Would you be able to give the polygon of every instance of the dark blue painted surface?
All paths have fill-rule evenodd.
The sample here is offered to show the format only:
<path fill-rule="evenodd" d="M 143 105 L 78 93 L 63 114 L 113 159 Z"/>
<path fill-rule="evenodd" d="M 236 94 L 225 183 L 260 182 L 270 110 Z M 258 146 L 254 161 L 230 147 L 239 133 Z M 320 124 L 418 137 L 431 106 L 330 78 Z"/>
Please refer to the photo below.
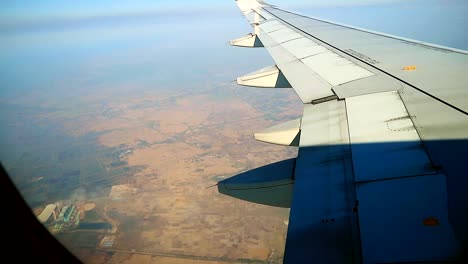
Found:
<path fill-rule="evenodd" d="M 357 242 L 353 237 L 353 228 L 358 228 L 353 223 L 353 210 L 354 200 L 352 190 L 353 185 L 349 146 L 324 146 L 318 147 L 301 148 L 298 155 L 295 175 L 294 192 L 289 223 L 284 260 L 285 263 L 351 263 L 359 258 L 354 251 Z"/>
<path fill-rule="evenodd" d="M 422 177 L 435 177 L 434 175 L 387 180 L 361 183 L 359 200 L 358 213 L 362 219 L 359 229 L 364 236 L 372 236 L 371 241 L 363 239 L 363 249 L 372 255 L 372 260 L 383 259 L 384 255 L 390 256 L 399 256 L 407 261 L 442 261 L 463 258 L 468 240 L 466 223 L 468 223 L 468 156 L 464 154 L 468 147 L 468 140 L 429 141 L 424 144 L 431 156 L 435 171 L 446 176 L 446 184 L 439 178 L 431 180 Z M 294 194 L 291 210 L 284 263 L 350 263 L 356 260 L 360 263 L 359 256 L 353 255 L 353 244 L 360 243 L 360 238 L 352 237 L 352 230 L 357 227 L 352 224 L 354 200 L 349 201 L 353 194 L 346 194 L 349 182 L 344 175 L 350 169 L 345 166 L 348 154 L 343 146 L 320 146 L 300 149 L 295 176 Z M 436 233 L 427 233 L 423 224 L 424 217 L 430 217 L 431 212 L 440 222 L 441 228 L 430 229 Z M 358 147 L 365 153 L 365 149 L 386 148 L 398 147 L 400 142 L 387 143 L 363 144 Z M 413 223 L 417 223 L 418 227 L 413 229 L 412 225 L 388 226 L 395 218 L 399 224 L 404 216 Z M 321 219 L 335 220 L 323 223 Z M 397 260 L 395 257 L 385 261 Z M 456 241 L 451 240 L 454 234 Z M 388 169 L 393 165 L 389 162 Z"/>
<path fill-rule="evenodd" d="M 359 219 L 364 263 L 379 263 L 421 261 L 441 261 L 454 260 L 459 252 L 458 244 L 448 220 L 447 207 L 447 199 L 445 175 L 438 174 L 361 183 L 356 186 L 357 199 L 359 200 Z"/>

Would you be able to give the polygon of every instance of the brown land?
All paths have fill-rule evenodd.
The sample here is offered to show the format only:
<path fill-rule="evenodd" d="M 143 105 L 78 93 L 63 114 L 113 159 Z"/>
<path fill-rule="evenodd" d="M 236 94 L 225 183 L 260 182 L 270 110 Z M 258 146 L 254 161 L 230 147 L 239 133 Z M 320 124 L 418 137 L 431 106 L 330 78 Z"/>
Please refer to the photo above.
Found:
<path fill-rule="evenodd" d="M 228 86 L 216 89 L 227 89 L 228 98 L 218 99 L 209 91 L 199 94 L 175 95 L 155 92 L 133 97 L 114 98 L 102 106 L 97 102 L 105 96 L 87 97 L 86 105 L 93 105 L 92 113 L 64 121 L 67 134 L 78 136 L 93 132 L 100 132 L 98 139 L 103 146 L 127 150 L 120 158 L 128 167 L 139 166 L 140 170 L 125 179 L 115 183 L 108 196 L 95 199 L 88 199 L 87 203 L 96 203 L 95 209 L 100 217 L 113 225 L 111 235 L 116 237 L 111 248 L 103 248 L 101 242 L 90 248 L 80 246 L 72 242 L 73 238 L 63 239 L 72 251 L 85 262 L 94 263 L 234 263 L 245 260 L 271 263 L 281 261 L 284 249 L 284 240 L 287 227 L 284 223 L 288 218 L 289 210 L 250 203 L 219 194 L 215 188 L 205 189 L 221 179 L 260 166 L 295 156 L 296 149 L 256 142 L 252 136 L 254 132 L 291 118 L 300 114 L 300 108 L 292 91 L 282 93 L 282 108 L 276 106 L 275 121 L 270 119 L 269 100 L 263 101 L 251 97 L 239 94 Z M 110 164 L 104 164 L 105 168 L 110 169 Z"/>

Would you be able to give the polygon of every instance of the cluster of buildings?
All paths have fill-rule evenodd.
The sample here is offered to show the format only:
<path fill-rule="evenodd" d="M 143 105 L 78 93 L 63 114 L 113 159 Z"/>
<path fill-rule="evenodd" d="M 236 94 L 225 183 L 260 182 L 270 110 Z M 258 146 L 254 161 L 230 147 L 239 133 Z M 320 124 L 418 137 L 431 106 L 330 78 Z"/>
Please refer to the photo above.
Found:
<path fill-rule="evenodd" d="M 58 203 L 54 203 L 56 204 L 51 204 L 47 205 L 37 217 L 38 220 L 52 231 L 58 232 L 64 229 L 68 229 L 74 227 L 78 225 L 80 221 L 80 210 L 78 210 L 75 204 L 67 204 L 61 205 Z"/>

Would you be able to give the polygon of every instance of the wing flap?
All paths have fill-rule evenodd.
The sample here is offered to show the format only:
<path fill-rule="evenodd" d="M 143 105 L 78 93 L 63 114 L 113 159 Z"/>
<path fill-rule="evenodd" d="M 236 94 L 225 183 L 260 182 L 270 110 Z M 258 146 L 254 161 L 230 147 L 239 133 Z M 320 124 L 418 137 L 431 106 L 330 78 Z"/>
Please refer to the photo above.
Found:
<path fill-rule="evenodd" d="M 356 195 L 359 202 L 359 219 L 361 236 L 363 263 L 447 263 L 454 260 L 460 250 L 449 221 L 447 213 L 447 188 L 445 175 L 437 174 L 427 176 L 396 178 L 390 180 L 361 183 L 356 185 Z"/>
<path fill-rule="evenodd" d="M 296 162 L 294 192 L 290 214 L 284 263 L 353 263 L 357 246 L 353 237 L 353 228 L 357 228 L 353 223 L 353 217 L 356 217 L 352 210 L 354 206 L 351 159 L 347 126 L 345 102 L 336 100 L 315 105 L 307 104 L 304 108 L 304 115 L 302 121 L 299 154 Z"/>
<path fill-rule="evenodd" d="M 353 164 L 356 182 L 389 178 L 406 177 L 416 175 L 422 175 L 435 173 L 428 156 L 422 145 L 419 136 L 407 111 L 397 92 L 393 91 L 353 97 L 346 99 L 346 106 L 349 125 L 350 138 L 353 157 Z"/>

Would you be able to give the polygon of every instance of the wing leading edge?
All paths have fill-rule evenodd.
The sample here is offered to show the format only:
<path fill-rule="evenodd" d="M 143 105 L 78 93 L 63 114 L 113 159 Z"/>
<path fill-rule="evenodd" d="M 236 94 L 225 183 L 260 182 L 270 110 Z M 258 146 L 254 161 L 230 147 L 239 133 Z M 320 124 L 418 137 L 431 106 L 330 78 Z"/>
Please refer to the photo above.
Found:
<path fill-rule="evenodd" d="M 468 160 L 463 153 L 468 149 L 468 74 L 468 52 L 401 38 L 295 14 L 256 0 L 236 0 L 237 4 L 253 28 L 253 33 L 241 39 L 243 47 L 265 47 L 277 64 L 238 79 L 238 84 L 273 88 L 292 87 L 304 104 L 303 118 L 281 124 L 256 134 L 255 139 L 275 144 L 299 146 L 297 159 L 242 174 L 242 182 L 248 185 L 250 177 L 257 184 L 260 177 L 264 186 L 271 186 L 269 195 L 284 202 L 270 203 L 264 194 L 251 195 L 247 200 L 277 206 L 291 206 L 284 263 L 360 263 L 449 261 L 458 259 L 468 241 L 467 214 L 468 195 L 465 190 L 468 185 Z M 278 188 L 277 179 L 281 179 L 287 188 Z M 258 173 L 267 172 L 270 176 L 258 177 Z M 271 169 L 275 166 L 288 169 Z M 241 195 L 229 194 L 242 199 Z M 233 40 L 232 45 L 241 43 Z"/>

